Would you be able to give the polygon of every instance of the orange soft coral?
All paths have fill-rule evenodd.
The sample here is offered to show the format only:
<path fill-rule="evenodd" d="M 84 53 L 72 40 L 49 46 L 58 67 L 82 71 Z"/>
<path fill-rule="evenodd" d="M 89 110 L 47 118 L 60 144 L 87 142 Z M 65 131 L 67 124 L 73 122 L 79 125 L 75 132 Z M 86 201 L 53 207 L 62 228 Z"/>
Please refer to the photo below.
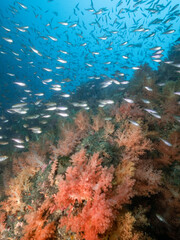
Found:
<path fill-rule="evenodd" d="M 145 152 L 152 149 L 152 146 L 151 141 L 143 136 L 142 129 L 141 131 L 140 127 L 135 126 L 132 124 L 125 123 L 124 130 L 122 133 L 121 129 L 120 129 L 116 131 L 116 135 L 117 137 L 115 141 L 116 141 L 119 147 L 125 147 L 125 155 L 132 157 L 130 158 L 136 160 L 139 156 L 145 154 Z"/>
<path fill-rule="evenodd" d="M 0 235 L 1 237 L 1 233 L 5 230 L 6 226 L 5 220 L 6 222 L 6 217 L 7 217 L 5 212 L 1 211 L 0 212 Z"/>
<path fill-rule="evenodd" d="M 113 115 L 115 115 L 115 118 L 117 122 L 118 122 L 125 119 L 129 118 L 133 118 L 134 120 L 143 118 L 144 117 L 144 113 L 143 112 L 139 106 L 138 104 L 130 103 L 122 103 L 120 107 L 116 107 L 116 108 L 112 114 Z"/>
<path fill-rule="evenodd" d="M 91 126 L 94 131 L 97 132 L 104 126 L 104 120 L 100 114 L 93 116 L 93 125 Z"/>
<path fill-rule="evenodd" d="M 30 189 L 32 183 L 30 182 L 29 178 L 33 176 L 36 172 L 36 169 L 32 168 L 25 168 L 19 173 L 17 177 L 13 178 L 10 179 L 8 188 L 6 190 L 5 188 L 5 193 L 8 197 L 9 195 L 8 199 L 0 203 L 2 204 L 1 209 L 5 210 L 7 213 L 11 213 L 14 214 L 18 211 L 24 211 L 25 205 L 25 204 L 22 199 L 22 193 L 23 191 L 28 192 Z"/>
<path fill-rule="evenodd" d="M 20 172 L 25 168 L 36 168 L 37 170 L 41 168 L 45 165 L 45 156 L 42 156 L 38 154 L 39 153 L 33 150 L 30 150 L 30 151 L 19 154 L 19 156 L 13 159 L 13 165 L 12 163 L 13 173 L 16 175 Z"/>
<path fill-rule="evenodd" d="M 52 164 L 50 173 L 48 177 L 49 181 L 51 186 L 53 186 L 54 182 L 55 179 L 54 179 L 56 171 L 57 171 L 58 165 L 58 160 L 59 159 L 55 158 Z"/>
<path fill-rule="evenodd" d="M 83 149 L 72 156 L 72 166 L 67 168 L 66 179 L 61 179 L 59 185 L 59 192 L 54 196 L 55 206 L 52 210 L 58 209 L 65 211 L 65 215 L 61 219 L 61 226 L 66 225 L 66 231 L 70 230 L 77 233 L 80 238 L 84 238 L 87 240 L 99 240 L 98 234 L 103 234 L 112 224 L 116 216 L 115 211 L 123 205 L 121 204 L 127 203 L 131 196 L 131 192 L 133 183 L 127 178 L 124 179 L 121 184 L 112 189 L 112 184 L 114 169 L 113 167 L 109 168 L 101 166 L 102 159 L 100 158 L 98 153 L 94 153 L 92 157 L 88 160 L 86 156 L 86 151 Z"/>
<path fill-rule="evenodd" d="M 79 130 L 83 131 L 87 131 L 89 128 L 90 124 L 90 120 L 88 115 L 87 112 L 83 111 L 80 111 L 76 116 L 75 120 L 75 124 L 78 128 Z"/>
<path fill-rule="evenodd" d="M 80 143 L 81 139 L 84 137 L 85 133 L 85 132 L 77 128 L 73 125 L 68 124 L 62 128 L 61 131 L 62 136 L 59 140 L 56 147 L 53 145 L 51 145 L 51 151 L 54 156 L 57 157 L 60 155 L 63 156 L 67 156 L 71 154 L 74 150 L 76 146 Z"/>
<path fill-rule="evenodd" d="M 24 236 L 20 239 L 23 240 L 30 240 L 28 239 L 37 240 L 45 240 L 54 239 L 56 228 L 55 222 L 48 222 L 48 218 L 50 214 L 49 209 L 51 207 L 52 203 L 52 199 L 47 199 L 38 210 L 38 211 L 30 213 L 25 216 L 25 218 L 28 224 L 25 226 L 24 231 Z"/>
<path fill-rule="evenodd" d="M 160 186 L 162 178 L 162 172 L 159 170 L 154 169 L 153 166 L 152 162 L 147 160 L 140 160 L 136 166 L 135 175 L 136 182 L 134 187 L 135 193 L 136 195 L 141 196 L 150 196 L 159 192 L 160 190 Z"/>
<path fill-rule="evenodd" d="M 115 130 L 115 128 L 114 124 L 110 121 L 106 121 L 104 127 L 104 135 L 106 139 L 110 137 L 109 136 L 113 134 Z"/>
<path fill-rule="evenodd" d="M 162 141 L 158 141 L 160 142 L 153 144 L 155 145 L 154 148 L 159 152 L 159 156 L 158 157 L 154 159 L 154 161 L 156 165 L 161 167 L 162 166 L 166 166 L 170 165 L 175 161 L 179 161 L 180 157 L 180 147 L 179 149 L 180 143 L 180 133 L 179 131 L 175 131 L 171 133 L 169 138 L 168 140 L 172 145 L 173 146 L 169 146 Z"/>

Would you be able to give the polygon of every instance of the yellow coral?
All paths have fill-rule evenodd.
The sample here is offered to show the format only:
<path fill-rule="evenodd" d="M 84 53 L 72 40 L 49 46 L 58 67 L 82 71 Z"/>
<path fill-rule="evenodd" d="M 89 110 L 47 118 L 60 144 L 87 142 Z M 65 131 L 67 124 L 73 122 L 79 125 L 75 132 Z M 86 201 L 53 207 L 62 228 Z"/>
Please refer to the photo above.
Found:
<path fill-rule="evenodd" d="M 133 213 L 129 212 L 125 211 L 127 212 L 122 212 L 117 219 L 117 224 L 116 229 L 113 230 L 108 236 L 108 239 L 115 240 L 151 240 L 151 238 L 145 234 L 139 231 L 136 231 L 134 227 L 136 220 L 132 214 Z M 104 238 L 105 240 L 107 237 L 107 236 Z"/>
<path fill-rule="evenodd" d="M 37 171 L 35 168 L 31 167 L 32 168 L 25 168 L 19 173 L 17 177 L 13 178 L 10 179 L 8 188 L 6 190 L 5 188 L 5 193 L 8 197 L 9 195 L 8 199 L 0 203 L 2 204 L 1 209 L 5 210 L 8 214 L 10 211 L 13 215 L 14 214 L 18 211 L 23 211 L 25 206 L 25 203 L 23 203 L 22 198 L 22 192 L 24 191 L 28 192 L 32 183 L 30 183 L 29 178 L 33 176 L 36 172 Z"/>

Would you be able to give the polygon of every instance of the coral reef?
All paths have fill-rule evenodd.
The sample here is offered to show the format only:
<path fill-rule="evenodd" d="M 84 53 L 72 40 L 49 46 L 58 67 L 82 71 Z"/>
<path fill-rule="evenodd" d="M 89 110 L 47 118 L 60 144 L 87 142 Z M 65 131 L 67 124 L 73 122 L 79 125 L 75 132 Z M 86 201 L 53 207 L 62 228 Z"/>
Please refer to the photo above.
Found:
<path fill-rule="evenodd" d="M 141 70 L 137 71 L 127 89 L 125 98 L 132 99 L 130 103 L 124 100 L 111 107 L 99 108 L 95 114 L 82 111 L 76 112 L 71 120 L 60 120 L 56 129 L 60 129 L 55 133 L 50 130 L 40 139 L 29 144 L 28 152 L 14 154 L 12 158 L 11 167 L 4 171 L 4 195 L 1 199 L 0 206 L 0 236 L 2 240 L 9 239 L 21 239 L 48 240 L 52 239 L 119 240 L 131 240 L 170 239 L 177 240 L 179 236 L 180 222 L 179 198 L 180 194 L 180 155 L 179 106 L 179 96 L 174 94 L 179 89 L 179 82 L 168 80 L 162 84 L 161 77 L 145 65 Z M 146 87 L 150 87 L 153 91 L 148 91 Z"/>

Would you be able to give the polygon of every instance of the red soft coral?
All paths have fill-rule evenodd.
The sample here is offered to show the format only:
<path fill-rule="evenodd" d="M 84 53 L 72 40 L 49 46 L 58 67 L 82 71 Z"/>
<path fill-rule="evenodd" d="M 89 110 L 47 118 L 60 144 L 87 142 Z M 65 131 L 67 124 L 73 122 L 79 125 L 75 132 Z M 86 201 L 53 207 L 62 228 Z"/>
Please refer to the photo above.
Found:
<path fill-rule="evenodd" d="M 5 212 L 1 211 L 0 212 L 0 235 L 1 237 L 1 233 L 5 230 L 6 226 L 6 223 L 5 223 L 7 216 Z"/>
<path fill-rule="evenodd" d="M 77 233 L 81 238 L 85 238 L 87 240 L 98 240 L 98 234 L 103 234 L 111 225 L 116 216 L 115 212 L 123 203 L 127 203 L 131 197 L 132 183 L 129 179 L 124 179 L 121 185 L 114 187 L 112 192 L 112 183 L 114 171 L 113 167 L 108 168 L 101 165 L 102 159 L 100 159 L 98 153 L 94 153 L 92 157 L 88 160 L 86 156 L 86 152 L 84 149 L 72 156 L 72 166 L 67 169 L 66 175 L 66 179 L 61 179 L 59 185 L 59 191 L 54 198 L 56 205 L 52 210 L 58 209 L 65 210 L 65 215 L 61 219 L 61 226 L 66 225 L 66 231 L 70 230 Z"/>

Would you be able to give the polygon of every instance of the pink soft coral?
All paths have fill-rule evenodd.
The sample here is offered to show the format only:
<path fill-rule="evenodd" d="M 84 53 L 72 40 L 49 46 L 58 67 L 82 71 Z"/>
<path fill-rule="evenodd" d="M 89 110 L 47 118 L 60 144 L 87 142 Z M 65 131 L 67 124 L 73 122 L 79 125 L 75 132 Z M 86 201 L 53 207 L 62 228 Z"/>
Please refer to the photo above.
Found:
<path fill-rule="evenodd" d="M 76 116 L 75 121 L 75 125 L 77 126 L 79 130 L 87 132 L 86 131 L 88 130 L 90 126 L 90 119 L 87 113 L 88 112 L 83 111 L 80 111 Z"/>
<path fill-rule="evenodd" d="M 128 118 L 133 118 L 134 120 L 141 119 L 144 117 L 144 114 L 142 110 L 139 106 L 138 104 L 130 103 L 122 103 L 119 108 L 117 105 L 113 110 L 112 112 L 112 116 L 115 116 L 116 121 L 118 122 L 122 120 L 124 120 Z"/>
<path fill-rule="evenodd" d="M 141 196 L 146 196 L 150 197 L 150 196 L 159 192 L 160 191 L 160 187 L 162 176 L 162 172 L 159 170 L 153 168 L 153 165 L 151 161 L 147 161 L 149 160 L 147 159 L 143 160 L 140 160 L 136 166 L 135 175 L 136 182 L 134 187 L 135 193 L 136 195 Z"/>
<path fill-rule="evenodd" d="M 56 209 L 65 210 L 66 216 L 61 217 L 61 226 L 66 225 L 66 231 L 70 230 L 77 233 L 81 238 L 85 238 L 87 240 L 99 240 L 98 234 L 103 234 L 111 225 L 116 216 L 115 212 L 123 203 L 127 203 L 130 199 L 133 182 L 125 178 L 121 185 L 115 186 L 112 192 L 112 183 L 114 171 L 113 167 L 108 168 L 101 165 L 102 159 L 100 158 L 98 153 L 94 153 L 90 160 L 86 157 L 86 152 L 84 149 L 72 156 L 72 166 L 67 169 L 66 175 L 66 179 L 61 179 L 59 185 L 59 191 L 54 198 L 56 204 L 54 210 Z"/>
<path fill-rule="evenodd" d="M 59 155 L 63 156 L 67 156 L 71 154 L 74 150 L 77 145 L 81 142 L 81 140 L 85 135 L 85 131 L 78 128 L 72 124 L 66 124 L 61 130 L 61 137 L 58 142 L 56 147 L 53 145 L 51 145 L 51 151 L 53 155 L 53 156 L 58 157 Z"/>

